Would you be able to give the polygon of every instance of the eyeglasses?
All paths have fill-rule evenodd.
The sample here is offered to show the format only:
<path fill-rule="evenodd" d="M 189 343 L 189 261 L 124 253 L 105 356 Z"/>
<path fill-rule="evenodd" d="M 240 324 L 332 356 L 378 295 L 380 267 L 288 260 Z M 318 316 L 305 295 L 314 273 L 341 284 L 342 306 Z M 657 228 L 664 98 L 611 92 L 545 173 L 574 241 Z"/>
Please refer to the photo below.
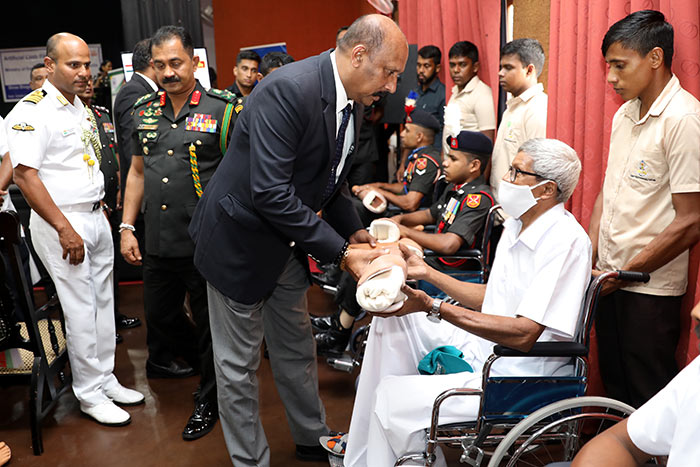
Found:
<path fill-rule="evenodd" d="M 512 166 L 510 166 L 509 171 L 510 182 L 513 183 L 516 181 L 518 175 L 521 174 L 529 175 L 534 176 L 540 178 L 545 178 L 535 173 L 524 171 L 519 169 Z"/>

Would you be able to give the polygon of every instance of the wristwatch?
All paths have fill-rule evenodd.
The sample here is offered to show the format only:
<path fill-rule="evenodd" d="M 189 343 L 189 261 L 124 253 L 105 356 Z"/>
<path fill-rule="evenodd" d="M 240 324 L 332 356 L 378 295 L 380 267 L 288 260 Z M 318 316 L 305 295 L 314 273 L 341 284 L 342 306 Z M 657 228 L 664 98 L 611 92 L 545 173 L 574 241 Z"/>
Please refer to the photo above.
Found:
<path fill-rule="evenodd" d="M 443 302 L 443 300 L 435 298 L 432 304 L 431 310 L 427 311 L 427 319 L 432 322 L 437 323 L 441 321 L 440 307 Z"/>

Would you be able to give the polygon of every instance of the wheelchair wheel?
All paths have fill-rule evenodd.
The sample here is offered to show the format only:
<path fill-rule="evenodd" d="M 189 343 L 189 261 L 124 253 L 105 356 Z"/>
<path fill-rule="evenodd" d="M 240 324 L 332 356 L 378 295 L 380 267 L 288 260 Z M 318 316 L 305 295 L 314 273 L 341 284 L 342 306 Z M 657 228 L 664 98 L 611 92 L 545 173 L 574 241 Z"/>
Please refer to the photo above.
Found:
<path fill-rule="evenodd" d="M 536 411 L 513 427 L 499 444 L 491 458 L 488 467 L 525 465 L 538 466 L 545 466 L 551 463 L 561 461 L 571 461 L 580 448 L 590 439 L 631 414 L 635 409 L 628 405 L 612 399 L 601 397 L 580 397 L 555 402 Z"/>

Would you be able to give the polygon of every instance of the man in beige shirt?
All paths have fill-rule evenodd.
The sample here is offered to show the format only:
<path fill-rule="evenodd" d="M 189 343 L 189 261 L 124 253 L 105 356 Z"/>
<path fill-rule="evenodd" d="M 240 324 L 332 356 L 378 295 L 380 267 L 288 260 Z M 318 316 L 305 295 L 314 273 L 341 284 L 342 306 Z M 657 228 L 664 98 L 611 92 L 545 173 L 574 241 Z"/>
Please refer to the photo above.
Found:
<path fill-rule="evenodd" d="M 601 374 L 608 396 L 638 407 L 666 385 L 678 371 L 674 357 L 679 335 L 681 297 L 686 292 L 689 249 L 700 236 L 700 102 L 681 87 L 678 79 L 671 72 L 673 49 L 673 29 L 660 12 L 648 10 L 633 13 L 611 26 L 603 41 L 602 49 L 609 68 L 607 80 L 625 101 L 613 118 L 608 164 L 603 188 L 596 199 L 589 232 L 594 248 L 594 275 L 604 270 L 621 269 L 649 272 L 652 278 L 647 284 L 633 285 L 618 282 L 606 285 L 597 313 L 596 324 Z"/>
<path fill-rule="evenodd" d="M 502 116 L 494 146 L 490 176 L 490 182 L 494 194 L 498 200 L 498 186 L 503 176 L 509 169 L 512 161 L 523 143 L 534 138 L 544 138 L 546 134 L 547 106 L 547 96 L 544 92 L 543 87 L 537 80 L 542 71 L 545 60 L 545 56 L 542 46 L 536 39 L 524 38 L 509 42 L 501 50 L 499 74 L 499 85 L 513 96 L 506 102 L 506 109 Z"/>
<path fill-rule="evenodd" d="M 477 131 L 482 132 L 493 141 L 496 125 L 495 108 L 491 88 L 480 80 L 477 74 L 479 70 L 479 59 L 477 46 L 468 41 L 461 41 L 456 43 L 450 48 L 448 60 L 450 75 L 455 84 L 445 112 L 445 128 L 442 143 L 443 153 L 447 152 L 446 136 L 456 137 L 462 130 Z"/>

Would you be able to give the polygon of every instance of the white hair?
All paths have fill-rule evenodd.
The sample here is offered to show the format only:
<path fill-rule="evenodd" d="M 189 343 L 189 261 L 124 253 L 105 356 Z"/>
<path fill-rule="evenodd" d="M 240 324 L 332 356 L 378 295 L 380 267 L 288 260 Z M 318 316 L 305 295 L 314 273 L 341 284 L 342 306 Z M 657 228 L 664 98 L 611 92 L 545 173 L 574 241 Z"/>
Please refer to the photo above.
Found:
<path fill-rule="evenodd" d="M 573 193 L 578 182 L 581 169 L 581 163 L 575 150 L 568 145 L 556 139 L 535 138 L 527 141 L 519 148 L 518 152 L 523 152 L 533 159 L 533 171 L 543 178 L 554 181 L 558 188 L 557 201 L 566 202 Z"/>

